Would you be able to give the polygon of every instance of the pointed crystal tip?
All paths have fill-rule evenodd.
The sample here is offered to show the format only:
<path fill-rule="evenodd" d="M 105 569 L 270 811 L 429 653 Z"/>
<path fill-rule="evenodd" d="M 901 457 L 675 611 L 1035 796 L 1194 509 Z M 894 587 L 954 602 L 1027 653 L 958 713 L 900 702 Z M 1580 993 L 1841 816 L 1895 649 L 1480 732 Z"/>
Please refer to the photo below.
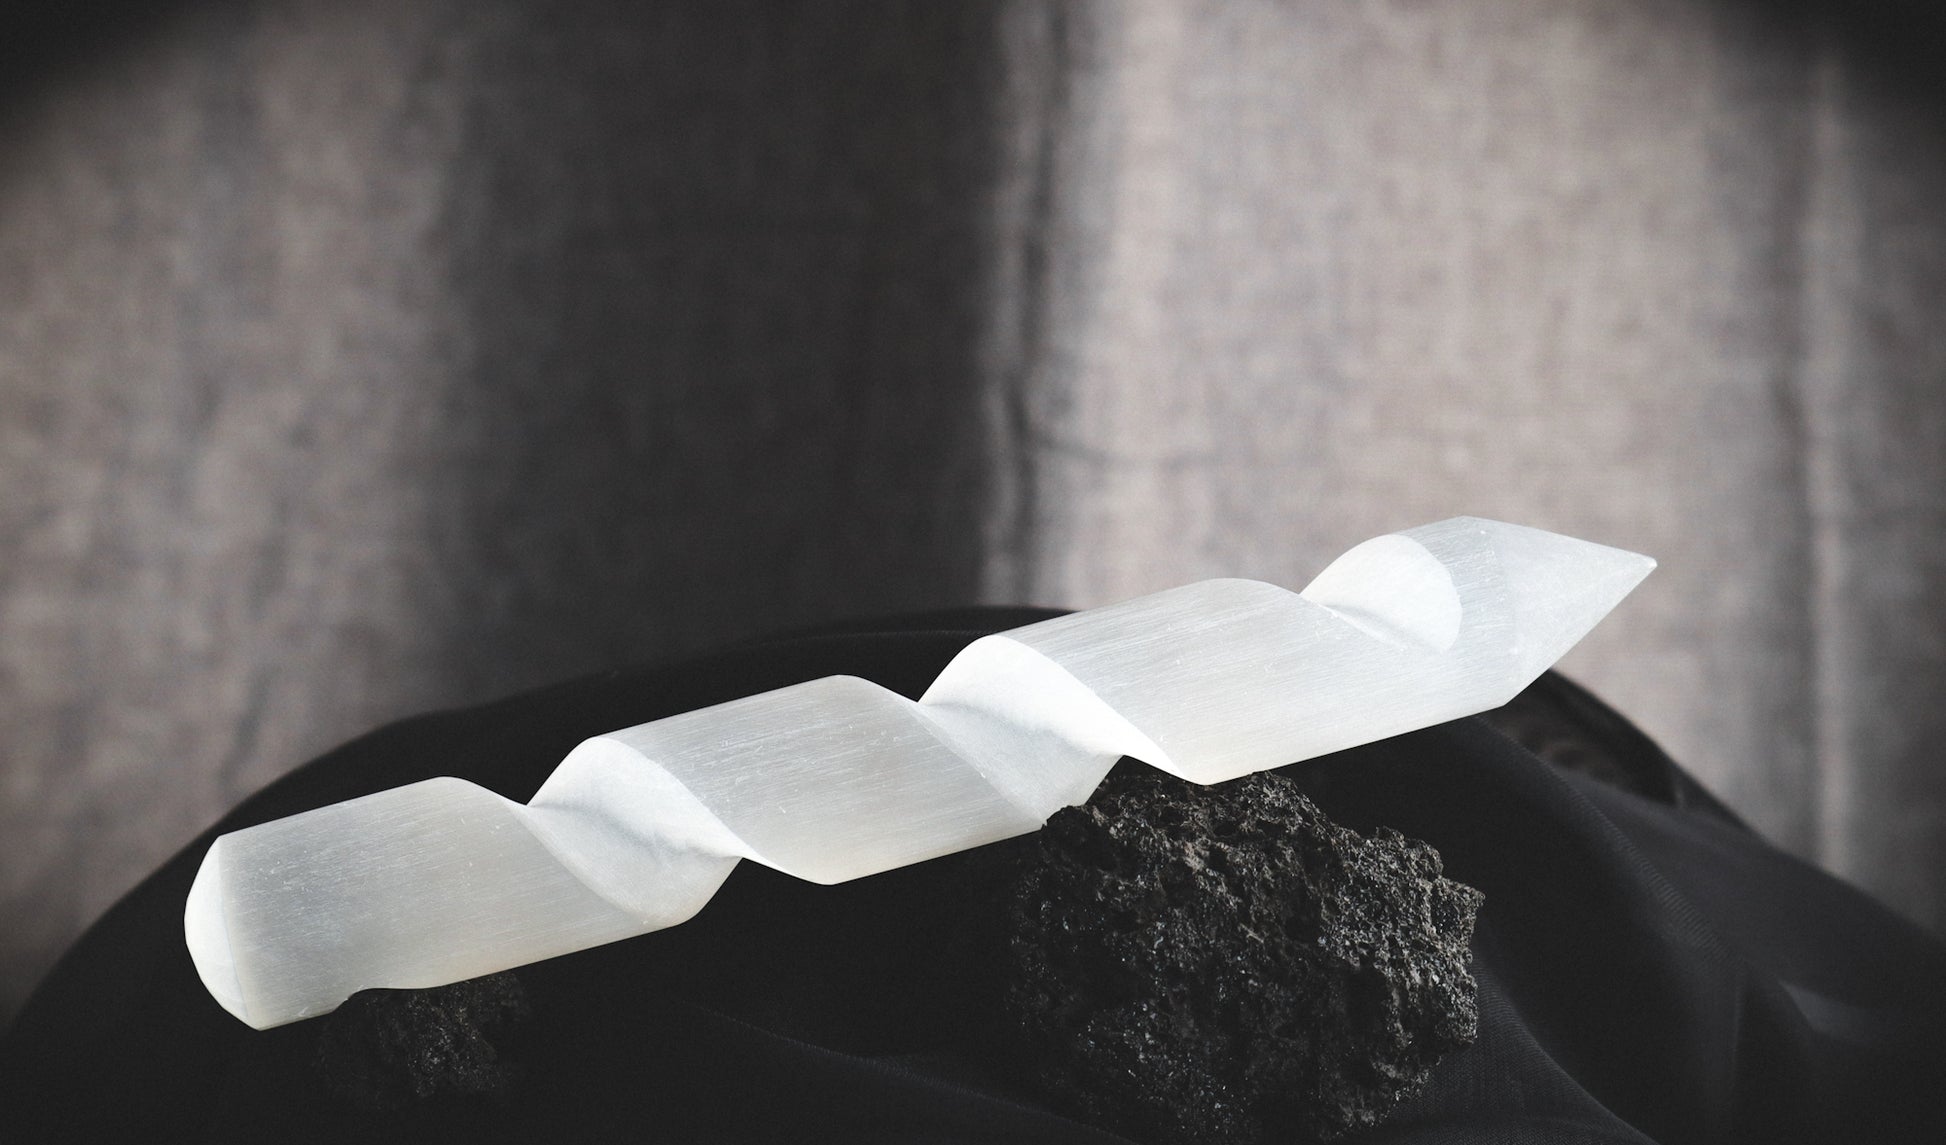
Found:
<path fill-rule="evenodd" d="M 1642 554 L 1537 529 L 1475 518 L 1499 559 L 1514 603 L 1520 673 L 1529 682 L 1555 663 L 1626 597 L 1656 566 L 1655 560 Z"/>

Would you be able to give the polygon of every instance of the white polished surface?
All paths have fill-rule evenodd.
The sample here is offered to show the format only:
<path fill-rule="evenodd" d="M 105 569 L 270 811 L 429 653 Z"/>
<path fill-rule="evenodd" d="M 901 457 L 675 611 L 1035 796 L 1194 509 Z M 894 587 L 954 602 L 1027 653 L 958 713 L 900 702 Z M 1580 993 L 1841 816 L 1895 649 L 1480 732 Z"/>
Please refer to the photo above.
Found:
<path fill-rule="evenodd" d="M 1648 557 L 1527 528 L 1460 517 L 1363 544 L 1346 553 L 1300 594 L 1249 580 L 1210 580 L 984 637 L 959 653 L 917 703 L 856 677 L 823 678 L 595 737 L 574 750 L 526 806 L 450 777 L 410 785 L 224 835 L 207 854 L 185 911 L 186 941 L 208 988 L 227 1010 L 259 1029 L 330 1011 L 359 988 L 438 986 L 680 923 L 702 908 L 740 858 L 821 883 L 848 880 L 1032 831 L 1063 805 L 1085 800 L 1119 756 L 1132 756 L 1197 783 L 1214 783 L 1494 708 L 1512 697 L 1592 627 L 1655 566 Z"/>

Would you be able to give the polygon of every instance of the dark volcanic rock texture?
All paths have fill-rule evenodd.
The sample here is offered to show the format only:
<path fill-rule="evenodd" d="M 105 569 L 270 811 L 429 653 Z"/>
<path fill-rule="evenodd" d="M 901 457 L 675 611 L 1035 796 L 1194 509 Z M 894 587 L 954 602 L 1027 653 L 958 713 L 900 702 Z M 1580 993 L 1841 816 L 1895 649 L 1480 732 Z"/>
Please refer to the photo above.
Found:
<path fill-rule="evenodd" d="M 528 1003 L 518 979 L 508 972 L 430 989 L 362 991 L 322 1021 L 315 1061 L 316 1074 L 326 1089 L 360 1110 L 392 1110 L 422 1099 L 495 1092 L 504 1086 L 512 1073 L 495 1040 L 528 1016 Z"/>
<path fill-rule="evenodd" d="M 1203 788 L 1143 767 L 1121 766 L 1087 805 L 1058 812 L 1040 834 L 1011 897 L 1013 932 L 1007 1004 L 1046 1086 L 1083 1116 L 1141 1139 L 1172 1143 L 1326 1139 L 1376 1123 L 1423 1082 L 1443 1054 L 1474 1040 L 1478 1014 L 1468 948 L 1481 893 L 1445 878 L 1435 849 L 1386 828 L 1369 839 L 1331 822 L 1285 777 L 1267 773 Z"/>

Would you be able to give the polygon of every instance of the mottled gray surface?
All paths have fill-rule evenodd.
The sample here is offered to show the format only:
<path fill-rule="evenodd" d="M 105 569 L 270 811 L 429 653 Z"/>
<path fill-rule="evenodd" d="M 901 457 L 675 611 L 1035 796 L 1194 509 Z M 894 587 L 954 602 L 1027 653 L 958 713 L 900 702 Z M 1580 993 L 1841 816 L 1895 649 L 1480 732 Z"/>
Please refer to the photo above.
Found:
<path fill-rule="evenodd" d="M 985 599 L 1082 606 L 1216 572 L 1298 583 L 1358 538 L 1460 511 L 1504 517 L 1652 552 L 1664 568 L 1567 663 L 1774 837 L 1946 927 L 1946 702 L 1946 104 L 1929 75 L 1939 25 L 1899 3 L 1865 9 L 1697 0 L 1222 0 L 835 4 L 259 0 L 175 5 L 60 38 L 52 61 L 0 91 L 0 1014 L 113 897 L 248 790 L 373 723 L 622 661 L 663 657 L 795 622 Z"/>

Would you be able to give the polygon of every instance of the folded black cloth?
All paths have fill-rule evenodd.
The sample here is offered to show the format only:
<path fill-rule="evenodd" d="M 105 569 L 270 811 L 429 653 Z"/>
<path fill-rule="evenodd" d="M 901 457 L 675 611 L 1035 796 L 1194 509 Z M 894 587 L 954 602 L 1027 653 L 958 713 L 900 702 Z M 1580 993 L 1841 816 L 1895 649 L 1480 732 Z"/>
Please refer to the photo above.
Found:
<path fill-rule="evenodd" d="M 1036 1089 L 1033 1068 L 996 1035 L 989 956 L 999 850 L 988 848 L 828 888 L 744 863 L 699 917 L 679 927 L 441 991 L 364 994 L 333 1016 L 257 1033 L 228 1017 L 202 990 L 182 943 L 181 910 L 197 864 L 214 834 L 435 775 L 458 775 L 524 802 L 574 743 L 587 736 L 823 675 L 855 674 L 913 697 L 973 637 L 1048 614 L 996 610 L 750 644 L 682 664 L 613 672 L 465 711 L 424 716 L 380 730 L 307 765 L 253 797 L 114 907 L 59 963 L 0 1044 L 0 1139 L 30 1141 L 1120 1141 Z M 1946 1140 L 1946 948 L 1849 887 L 1775 850 L 1734 819 L 1626 722 L 1551 673 L 1509 708 L 1282 769 L 1334 820 L 1365 833 L 1388 827 L 1437 847 L 1449 877 L 1485 892 L 1472 944 L 1479 1010 L 1477 1040 L 1443 1057 L 1425 1086 L 1375 1129 L 1344 1140 L 1415 1142 L 1772 1142 Z"/>

